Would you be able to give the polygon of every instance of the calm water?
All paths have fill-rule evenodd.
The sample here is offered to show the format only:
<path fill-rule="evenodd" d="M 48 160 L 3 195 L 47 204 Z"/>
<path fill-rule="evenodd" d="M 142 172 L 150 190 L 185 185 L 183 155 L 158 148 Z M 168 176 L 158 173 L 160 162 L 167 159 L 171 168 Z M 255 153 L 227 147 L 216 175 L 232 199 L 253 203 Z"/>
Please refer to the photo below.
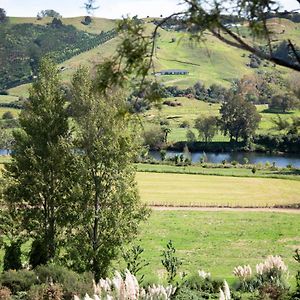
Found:
<path fill-rule="evenodd" d="M 293 167 L 300 168 L 300 154 L 285 154 L 281 155 L 277 154 L 271 154 L 251 152 L 252 153 L 236 152 L 226 152 L 222 153 L 206 152 L 195 152 L 191 154 L 192 162 L 199 162 L 202 157 L 205 156 L 207 162 L 214 163 L 222 163 L 223 160 L 226 160 L 227 162 L 236 161 L 242 164 L 245 164 L 244 158 L 247 158 L 250 164 L 256 164 L 260 163 L 264 164 L 268 162 L 272 164 L 274 161 L 276 166 L 281 167 L 285 167 L 288 165 L 292 165 Z M 158 160 L 161 159 L 159 151 L 150 151 L 148 154 Z M 179 155 L 183 152 L 175 151 L 167 151 L 167 157 L 172 157 L 176 155 Z M 10 152 L 4 149 L 0 149 L 0 155 L 6 155 Z"/>
<path fill-rule="evenodd" d="M 205 156 L 207 162 L 214 163 L 222 163 L 223 160 L 226 160 L 227 162 L 236 161 L 242 164 L 245 164 L 244 158 L 247 158 L 250 164 L 256 164 L 260 163 L 264 164 L 268 162 L 272 164 L 274 161 L 276 166 L 281 167 L 286 167 L 287 165 L 291 165 L 294 167 L 300 168 L 300 154 L 285 154 L 281 155 L 277 154 L 271 154 L 251 152 L 252 153 L 236 152 L 226 152 L 222 153 L 206 152 L 197 152 L 191 153 L 192 162 L 199 162 L 202 157 Z M 161 160 L 159 151 L 150 151 L 149 154 L 156 159 Z M 176 155 L 179 155 L 183 152 L 173 151 L 167 151 L 167 157 L 172 157 Z"/>

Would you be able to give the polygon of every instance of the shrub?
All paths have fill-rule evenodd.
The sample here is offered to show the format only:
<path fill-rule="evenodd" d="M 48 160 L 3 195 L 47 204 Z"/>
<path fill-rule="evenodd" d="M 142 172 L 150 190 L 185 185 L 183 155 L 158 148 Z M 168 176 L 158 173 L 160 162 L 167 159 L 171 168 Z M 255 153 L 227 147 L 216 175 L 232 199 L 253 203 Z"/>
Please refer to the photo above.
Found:
<path fill-rule="evenodd" d="M 55 265 L 42 265 L 44 266 L 39 266 L 34 270 L 38 278 L 40 283 L 45 284 L 52 282 L 60 285 L 64 294 L 64 299 L 72 299 L 75 294 L 80 295 L 85 295 L 86 293 L 90 294 L 92 290 L 92 278 L 93 278 L 92 274 L 86 273 L 80 275 L 68 269 L 61 266 Z"/>
<path fill-rule="evenodd" d="M 284 295 L 288 294 L 287 293 L 287 291 L 286 291 L 277 285 L 276 284 L 267 282 L 268 283 L 264 283 L 259 289 L 260 299 L 265 299 L 276 300 L 283 299 Z"/>
<path fill-rule="evenodd" d="M 9 271 L 3 273 L 0 277 L 0 284 L 10 289 L 13 294 L 15 294 L 18 292 L 24 291 L 28 291 L 32 285 L 37 284 L 38 282 L 36 275 L 33 271 L 25 270 L 21 270 L 17 271 L 13 270 L 9 270 Z"/>
<path fill-rule="evenodd" d="M 255 174 L 257 170 L 255 166 L 254 166 L 251 171 L 252 171 L 253 174 Z"/>
<path fill-rule="evenodd" d="M 0 286 L 0 300 L 10 300 L 11 298 L 11 291 L 6 287 L 4 287 Z"/>
<path fill-rule="evenodd" d="M 252 274 L 252 270 L 249 264 L 244 266 L 241 266 L 235 267 L 233 273 L 239 280 L 238 287 L 237 285 L 237 290 L 239 290 L 245 292 L 253 292 L 255 284 L 253 281 Z"/>
<path fill-rule="evenodd" d="M 33 241 L 29 255 L 29 263 L 32 267 L 33 268 L 37 267 L 38 265 L 42 265 L 46 264 L 48 260 L 46 247 L 45 245 L 46 243 L 41 239 L 37 239 Z"/>
<path fill-rule="evenodd" d="M 12 242 L 11 245 L 5 247 L 5 252 L 3 266 L 4 271 L 13 270 L 18 270 L 22 268 L 21 257 L 21 244 L 18 240 L 17 242 Z"/>
<path fill-rule="evenodd" d="M 50 283 L 50 284 L 35 285 L 31 287 L 30 291 L 28 293 L 28 298 L 31 300 L 60 300 L 64 299 L 63 293 L 62 289 L 60 285 Z"/>
<path fill-rule="evenodd" d="M 196 290 L 200 292 L 204 292 L 209 294 L 218 293 L 223 284 L 222 281 L 214 280 L 209 276 L 203 277 L 199 276 L 199 274 L 194 274 L 186 280 L 185 285 L 187 287 L 191 290 Z"/>
<path fill-rule="evenodd" d="M 160 125 L 163 126 L 165 126 L 163 125 L 169 126 L 170 124 L 169 120 L 165 119 L 161 119 L 163 120 L 160 120 Z"/>
<path fill-rule="evenodd" d="M 177 292 L 174 298 L 174 299 L 179 300 L 185 300 L 208 299 L 212 299 L 210 294 L 205 292 L 200 292 L 197 290 L 191 289 L 185 286 L 182 286 Z M 217 299 L 217 298 L 218 297 L 214 298 Z"/>
<path fill-rule="evenodd" d="M 149 265 L 149 263 L 144 259 L 142 257 L 144 250 L 141 246 L 137 245 L 138 246 L 133 245 L 131 248 L 122 255 L 124 260 L 126 263 L 127 270 L 133 275 L 137 277 L 137 274 L 141 272 L 143 268 Z M 144 278 L 144 274 L 141 274 L 137 279 L 139 284 L 141 284 L 142 283 Z M 126 274 L 126 270 L 124 273 Z"/>
<path fill-rule="evenodd" d="M 256 273 L 257 271 L 256 279 L 258 288 L 263 300 L 269 297 L 269 299 L 281 299 L 282 296 L 287 293 L 288 289 L 287 280 L 286 282 L 287 276 L 287 268 L 284 263 L 280 256 L 268 256 L 266 260 L 262 263 L 256 265 Z"/>
<path fill-rule="evenodd" d="M 164 138 L 165 136 L 161 128 L 157 126 L 152 126 L 154 127 L 150 128 L 144 132 L 144 144 L 147 145 L 152 149 L 156 150 L 161 148 L 164 143 Z"/>
<path fill-rule="evenodd" d="M 189 129 L 186 134 L 187 141 L 190 142 L 195 142 L 197 140 L 196 136 L 193 131 Z"/>
<path fill-rule="evenodd" d="M 190 123 L 186 120 L 184 120 L 180 125 L 179 127 L 182 128 L 189 128 L 190 127 Z"/>
<path fill-rule="evenodd" d="M 173 283 L 177 275 L 178 269 L 182 263 L 179 259 L 179 258 L 175 256 L 176 250 L 171 240 L 170 240 L 167 245 L 167 249 L 163 250 L 162 255 L 163 259 L 161 260 L 162 264 L 166 270 L 167 272 L 167 280 L 169 284 Z"/>
<path fill-rule="evenodd" d="M 170 285 L 166 287 L 159 285 L 154 284 L 145 288 L 141 288 L 135 276 L 126 270 L 123 277 L 117 270 L 113 279 L 112 280 L 108 278 L 104 279 L 100 279 L 99 283 L 94 285 L 94 298 L 90 298 L 87 294 L 85 297 L 84 300 L 101 299 L 120 299 L 146 299 L 159 300 L 163 299 L 168 300 L 173 299 L 177 288 Z M 79 300 L 80 298 L 76 296 L 73 298 Z"/>
<path fill-rule="evenodd" d="M 235 161 L 231 161 L 231 165 L 235 166 L 239 163 L 238 162 L 234 160 Z"/>
<path fill-rule="evenodd" d="M 298 270 L 296 276 L 296 291 L 294 295 L 295 299 L 300 299 L 300 251 L 298 248 L 295 252 L 294 258 L 298 263 Z"/>
<path fill-rule="evenodd" d="M 84 21 L 83 19 L 81 23 L 85 25 L 87 25 L 91 24 L 92 20 L 93 19 L 89 16 L 86 16 L 84 19 Z"/>
<path fill-rule="evenodd" d="M 6 120 L 10 120 L 15 118 L 14 117 L 13 115 L 10 111 L 6 111 L 4 114 L 3 112 L 2 119 Z"/>
<path fill-rule="evenodd" d="M 162 161 L 165 161 L 167 152 L 165 151 L 167 150 L 161 150 L 160 152 L 160 156 Z"/>
<path fill-rule="evenodd" d="M 247 164 L 245 165 L 249 164 L 249 159 L 246 157 L 244 157 L 243 160 L 244 164 Z"/>

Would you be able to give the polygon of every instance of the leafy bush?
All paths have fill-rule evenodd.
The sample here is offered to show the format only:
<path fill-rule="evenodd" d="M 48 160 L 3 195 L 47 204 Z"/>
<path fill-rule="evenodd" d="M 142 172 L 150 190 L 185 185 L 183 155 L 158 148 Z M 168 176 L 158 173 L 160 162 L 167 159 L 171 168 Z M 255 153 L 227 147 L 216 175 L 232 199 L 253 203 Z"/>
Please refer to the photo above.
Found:
<path fill-rule="evenodd" d="M 256 145 L 256 150 L 260 150 L 273 152 L 276 151 L 285 152 L 296 153 L 300 153 L 300 135 L 298 134 L 288 134 L 284 135 L 278 135 L 274 136 L 270 135 L 258 135 L 254 138 L 254 142 L 257 146 Z"/>
<path fill-rule="evenodd" d="M 198 274 L 194 274 L 186 280 L 185 285 L 185 286 L 191 290 L 195 290 L 200 292 L 204 292 L 209 294 L 218 293 L 223 284 L 223 282 L 218 280 L 214 280 L 209 276 L 203 277 Z"/>
<path fill-rule="evenodd" d="M 5 247 L 5 252 L 3 266 L 4 271 L 13 270 L 18 270 L 22 268 L 21 257 L 21 244 L 18 240 L 17 242 L 12 242 L 11 245 Z"/>
<path fill-rule="evenodd" d="M 287 293 L 287 291 L 274 283 L 267 282 L 262 285 L 259 288 L 260 299 L 266 299 L 275 300 L 284 299 L 284 297 Z"/>
<path fill-rule="evenodd" d="M 132 275 L 137 276 L 138 272 L 139 274 L 143 268 L 149 265 L 149 264 L 146 260 L 142 258 L 142 255 L 144 251 L 144 249 L 138 245 L 137 246 L 133 245 L 129 250 L 122 255 L 126 263 L 126 268 Z M 137 279 L 140 285 L 142 283 L 144 278 L 144 274 L 141 274 L 139 278 L 137 278 Z"/>
<path fill-rule="evenodd" d="M 178 127 L 183 128 L 189 128 L 190 126 L 190 125 L 189 121 L 185 120 L 180 124 L 180 126 Z"/>
<path fill-rule="evenodd" d="M 197 140 L 196 136 L 193 131 L 189 129 L 186 134 L 187 141 L 191 143 L 191 142 L 195 142 Z"/>
<path fill-rule="evenodd" d="M 218 298 L 216 294 L 214 298 L 211 298 L 214 296 L 208 293 L 204 292 L 202 292 L 197 290 L 191 289 L 185 286 L 184 286 L 178 290 L 174 298 L 174 299 L 179 300 L 193 300 L 212 299 L 216 299 Z"/>
<path fill-rule="evenodd" d="M 1 274 L 0 279 L 0 284 L 10 289 L 13 294 L 15 294 L 18 292 L 24 291 L 28 291 L 32 285 L 37 284 L 38 280 L 35 273 L 33 271 L 25 270 L 21 270 L 17 271 L 13 270 L 9 270 Z"/>
<path fill-rule="evenodd" d="M 173 283 L 177 275 L 178 270 L 179 266 L 183 263 L 175 256 L 176 251 L 175 247 L 173 245 L 172 241 L 170 240 L 167 245 L 167 249 L 163 250 L 162 257 L 163 257 L 162 261 L 161 261 L 167 272 L 167 280 L 169 284 Z"/>
<path fill-rule="evenodd" d="M 294 258 L 298 263 L 298 270 L 296 276 L 296 291 L 294 295 L 295 299 L 300 299 L 300 251 L 298 248 L 295 252 Z"/>
<path fill-rule="evenodd" d="M 78 274 L 66 268 L 56 265 L 46 265 L 36 267 L 35 272 L 38 278 L 40 283 L 44 284 L 48 284 L 50 282 L 60 285 L 64 294 L 64 299 L 72 299 L 75 294 L 80 295 L 85 295 L 86 293 L 90 294 L 92 290 L 92 281 L 93 277 L 91 273 Z"/>
<path fill-rule="evenodd" d="M 156 150 L 161 148 L 164 143 L 164 138 L 165 136 L 160 126 L 153 126 L 144 132 L 144 145 L 146 145 L 150 147 L 150 149 Z"/>
<path fill-rule="evenodd" d="M 84 21 L 83 19 L 81 23 L 85 25 L 87 25 L 91 24 L 92 20 L 93 19 L 89 16 L 86 16 L 84 19 Z"/>
<path fill-rule="evenodd" d="M 61 286 L 56 284 L 44 284 L 40 285 L 33 285 L 28 293 L 28 298 L 31 300 L 60 300 L 65 299 L 63 295 L 63 292 Z"/>
<path fill-rule="evenodd" d="M 3 119 L 7 120 L 14 119 L 14 118 L 13 114 L 9 111 L 5 111 L 7 112 L 3 113 L 2 118 Z"/>
<path fill-rule="evenodd" d="M 231 165 L 235 166 L 238 165 L 238 162 L 234 160 L 232 162 L 231 160 Z"/>
<path fill-rule="evenodd" d="M 46 246 L 45 248 L 46 243 L 41 239 L 37 239 L 33 241 L 29 255 L 29 263 L 32 267 L 33 268 L 37 267 L 37 266 L 46 264 L 48 260 Z"/>

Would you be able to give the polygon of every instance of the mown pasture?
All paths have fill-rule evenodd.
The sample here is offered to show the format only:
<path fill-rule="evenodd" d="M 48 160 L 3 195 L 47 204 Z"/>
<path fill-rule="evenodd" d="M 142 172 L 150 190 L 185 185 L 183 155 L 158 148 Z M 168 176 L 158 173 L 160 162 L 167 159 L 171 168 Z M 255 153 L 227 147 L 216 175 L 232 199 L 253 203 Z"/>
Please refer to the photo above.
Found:
<path fill-rule="evenodd" d="M 153 173 L 144 173 L 137 173 L 137 181 L 142 201 L 149 205 L 176 206 L 195 206 L 248 207 L 272 207 L 278 205 L 286 205 L 300 203 L 300 196 L 299 192 L 300 186 L 300 181 L 268 178 L 251 178 L 204 175 Z"/>

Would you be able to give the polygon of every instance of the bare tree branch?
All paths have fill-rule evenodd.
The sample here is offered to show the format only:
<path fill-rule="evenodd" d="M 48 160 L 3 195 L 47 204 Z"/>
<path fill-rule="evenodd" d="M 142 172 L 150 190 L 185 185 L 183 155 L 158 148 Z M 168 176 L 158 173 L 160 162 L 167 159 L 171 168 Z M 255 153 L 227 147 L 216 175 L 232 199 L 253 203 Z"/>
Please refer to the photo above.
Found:
<path fill-rule="evenodd" d="M 235 43 L 225 38 L 218 33 L 214 30 L 210 31 L 218 38 L 224 42 L 230 45 L 241 49 L 246 50 L 256 55 L 262 59 L 265 59 L 273 62 L 279 65 L 298 71 L 300 71 L 300 65 L 292 63 L 286 61 L 267 54 L 252 46 L 247 43 L 241 38 L 225 26 L 223 24 L 219 23 L 219 27 L 230 36 L 234 39 Z"/>

